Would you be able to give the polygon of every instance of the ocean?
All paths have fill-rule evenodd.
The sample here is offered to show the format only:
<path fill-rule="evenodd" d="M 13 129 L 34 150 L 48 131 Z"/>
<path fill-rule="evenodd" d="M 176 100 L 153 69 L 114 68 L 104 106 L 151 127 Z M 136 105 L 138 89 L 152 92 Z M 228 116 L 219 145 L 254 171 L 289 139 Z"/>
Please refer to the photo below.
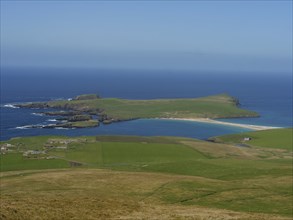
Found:
<path fill-rule="evenodd" d="M 239 99 L 242 107 L 260 113 L 261 117 L 257 118 L 229 119 L 219 119 L 225 121 L 249 124 L 285 127 L 292 127 L 292 74 L 286 74 L 245 73 L 237 72 L 233 73 L 215 72 L 183 71 L 126 70 L 79 69 L 61 68 L 5 68 L 1 67 L 1 124 L 0 137 L 2 141 L 15 137 L 41 135 L 66 135 L 70 136 L 89 135 L 134 135 L 157 136 L 178 136 L 205 139 L 212 136 L 250 131 L 247 129 L 223 125 L 218 125 L 195 122 L 145 119 L 102 125 L 96 128 L 72 129 L 53 129 L 25 128 L 29 125 L 54 123 L 54 117 L 42 116 L 35 114 L 43 110 L 12 108 L 14 103 L 44 101 L 71 98 L 81 94 L 95 93 L 105 98 L 112 97 L 131 99 L 183 98 L 193 98 L 223 93 L 227 93 Z"/>

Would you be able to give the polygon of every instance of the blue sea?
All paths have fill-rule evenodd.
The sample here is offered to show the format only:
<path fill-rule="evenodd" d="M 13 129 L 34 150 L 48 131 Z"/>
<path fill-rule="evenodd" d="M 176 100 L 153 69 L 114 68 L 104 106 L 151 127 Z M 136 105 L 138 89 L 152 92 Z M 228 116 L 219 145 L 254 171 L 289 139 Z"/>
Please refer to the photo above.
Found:
<path fill-rule="evenodd" d="M 27 102 L 44 101 L 71 98 L 81 94 L 95 93 L 105 98 L 112 97 L 131 99 L 183 98 L 193 98 L 223 93 L 227 93 L 239 99 L 242 107 L 260 113 L 261 117 L 257 118 L 233 119 L 220 119 L 225 121 L 249 124 L 264 125 L 286 127 L 292 127 L 292 74 L 284 74 L 248 73 L 236 72 L 232 73 L 218 72 L 183 71 L 122 70 L 82 69 L 57 68 L 1 68 L 1 125 L 0 136 L 1 140 L 7 140 L 14 137 L 41 135 L 66 135 L 70 136 L 89 135 L 133 135 L 156 136 L 178 136 L 205 139 L 212 136 L 250 131 L 249 129 L 195 122 L 149 119 L 145 119 L 102 125 L 96 128 L 74 129 L 55 129 L 25 128 L 29 125 L 46 124 L 54 123 L 54 117 L 35 114 L 43 110 L 13 108 L 11 104 Z"/>

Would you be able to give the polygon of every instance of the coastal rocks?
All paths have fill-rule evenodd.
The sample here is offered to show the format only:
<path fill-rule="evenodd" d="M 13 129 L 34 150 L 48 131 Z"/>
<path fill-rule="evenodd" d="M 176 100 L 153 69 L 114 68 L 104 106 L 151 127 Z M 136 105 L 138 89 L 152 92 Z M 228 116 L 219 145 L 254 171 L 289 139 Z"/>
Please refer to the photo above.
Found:
<path fill-rule="evenodd" d="M 58 113 L 48 114 L 51 116 L 70 116 L 68 117 L 57 118 L 56 120 L 59 121 L 64 122 L 62 123 L 54 124 L 43 126 L 43 128 L 80 128 L 95 127 L 99 126 L 99 121 L 95 120 L 92 119 L 94 118 L 90 115 L 85 114 L 81 114 L 81 112 L 56 112 Z"/>
<path fill-rule="evenodd" d="M 91 110 L 87 110 L 86 113 L 90 115 L 93 115 L 98 116 L 102 115 L 104 110 L 102 109 L 89 109 Z"/>
<path fill-rule="evenodd" d="M 105 119 L 101 121 L 102 123 L 106 125 L 109 124 L 117 122 L 130 121 L 140 119 L 138 118 L 134 118 L 122 119 L 108 118 L 109 119 Z"/>
<path fill-rule="evenodd" d="M 232 97 L 232 99 L 234 103 L 236 106 L 240 106 L 241 105 L 239 99 L 238 99 L 234 97 Z"/>
<path fill-rule="evenodd" d="M 56 121 L 56 124 L 46 124 L 28 125 L 23 128 L 49 128 L 47 129 L 56 128 L 81 128 L 96 127 L 100 125 L 100 123 L 106 124 L 110 124 L 115 121 L 115 120 L 105 114 L 103 109 L 93 108 L 83 103 L 101 98 L 95 94 L 87 94 L 85 95 L 80 95 L 72 99 L 65 101 L 62 100 L 45 102 L 29 103 L 19 104 L 15 106 L 20 108 L 43 109 L 53 109 L 45 112 L 32 113 L 35 114 L 55 117 L 55 119 L 50 119 L 47 121 Z"/>
<path fill-rule="evenodd" d="M 97 117 L 99 117 L 99 121 L 101 122 L 105 121 L 109 121 L 113 119 L 105 114 L 101 114 Z"/>
<path fill-rule="evenodd" d="M 109 124 L 113 122 L 114 120 L 106 115 L 104 114 L 99 113 L 94 114 L 90 114 L 86 111 L 65 111 L 60 111 L 41 112 L 41 114 L 48 116 L 56 116 L 57 118 L 54 120 L 59 121 L 62 123 L 38 126 L 34 126 L 30 128 L 80 128 L 97 127 L 101 123 L 105 124 Z M 94 121 L 93 116 L 95 116 L 99 119 L 95 120 Z"/>
<path fill-rule="evenodd" d="M 110 120 L 105 120 L 101 122 L 104 124 L 110 124 L 114 121 Z"/>
<path fill-rule="evenodd" d="M 84 95 L 80 95 L 76 97 L 73 99 L 71 100 L 90 100 L 99 99 L 100 97 L 98 95 L 94 94 L 86 94 Z"/>
<path fill-rule="evenodd" d="M 46 103 L 26 103 L 22 104 L 16 104 L 13 106 L 21 108 L 28 108 L 37 109 L 41 108 L 39 109 L 49 108 L 49 105 Z"/>
<path fill-rule="evenodd" d="M 95 127 L 99 126 L 99 122 L 96 120 L 89 120 L 85 121 L 73 122 L 68 122 L 59 124 L 49 125 L 43 126 L 43 128 L 84 128 Z"/>
<path fill-rule="evenodd" d="M 75 115 L 70 117 L 67 119 L 69 122 L 86 121 L 91 120 L 92 118 L 92 116 L 88 115 Z"/>
<path fill-rule="evenodd" d="M 74 117 L 74 116 L 82 114 L 81 112 L 77 111 L 54 111 L 50 112 L 42 112 L 42 114 L 49 116 L 70 116 Z"/>
<path fill-rule="evenodd" d="M 117 119 L 107 116 L 109 115 L 103 114 L 99 114 L 98 118 L 100 119 L 97 119 L 105 125 L 110 124 L 111 124 L 111 123 L 124 121 L 133 120 L 131 119 L 124 120 L 122 119 Z"/>

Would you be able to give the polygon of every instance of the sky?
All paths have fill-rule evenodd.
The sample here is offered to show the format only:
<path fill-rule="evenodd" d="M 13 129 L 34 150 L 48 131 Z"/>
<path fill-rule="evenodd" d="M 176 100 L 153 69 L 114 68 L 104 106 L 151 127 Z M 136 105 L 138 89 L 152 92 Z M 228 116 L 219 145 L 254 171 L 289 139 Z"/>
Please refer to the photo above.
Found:
<path fill-rule="evenodd" d="M 147 69 L 184 70 L 260 72 L 288 73 L 292 72 L 292 1 L 143 1 L 23 1 L 1 0 L 1 66 L 16 67 L 79 67 L 121 69 Z"/>

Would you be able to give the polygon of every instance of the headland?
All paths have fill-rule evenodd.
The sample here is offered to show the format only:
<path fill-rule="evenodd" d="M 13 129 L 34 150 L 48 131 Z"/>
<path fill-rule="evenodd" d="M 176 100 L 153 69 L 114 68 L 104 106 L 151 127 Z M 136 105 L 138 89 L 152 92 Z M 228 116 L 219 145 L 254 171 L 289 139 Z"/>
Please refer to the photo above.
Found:
<path fill-rule="evenodd" d="M 207 121 L 207 119 L 232 118 L 259 117 L 258 113 L 241 108 L 238 99 L 226 94 L 222 94 L 198 98 L 157 99 L 145 100 L 131 100 L 115 98 L 102 98 L 96 95 L 91 94 L 89 95 L 80 95 L 73 99 L 53 101 L 43 102 L 27 103 L 15 105 L 16 107 L 25 108 L 51 109 L 48 111 L 42 113 L 48 116 L 57 117 L 56 120 L 62 122 L 55 125 L 46 126 L 43 128 L 48 128 L 63 127 L 68 128 L 72 127 L 77 128 L 99 126 L 99 123 L 108 124 L 115 122 L 138 119 L 144 119 L 165 118 L 172 119 L 189 120 L 205 122 L 210 122 L 217 123 L 212 121 Z M 259 127 L 254 128 L 259 129 Z"/>

